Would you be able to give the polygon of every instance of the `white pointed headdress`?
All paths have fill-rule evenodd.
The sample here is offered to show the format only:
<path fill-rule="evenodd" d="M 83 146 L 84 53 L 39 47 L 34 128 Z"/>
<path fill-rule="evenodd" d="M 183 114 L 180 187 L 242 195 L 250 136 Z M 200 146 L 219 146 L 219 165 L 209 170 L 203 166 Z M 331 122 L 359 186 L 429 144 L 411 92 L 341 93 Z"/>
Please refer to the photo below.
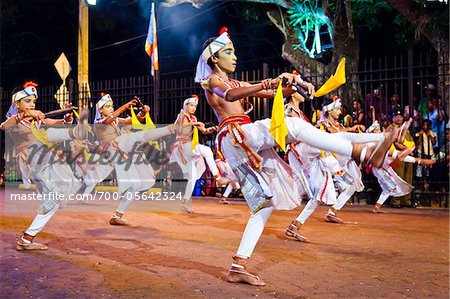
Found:
<path fill-rule="evenodd" d="M 186 113 L 186 105 L 192 103 L 194 103 L 197 107 L 199 99 L 197 95 L 192 95 L 191 97 L 184 100 L 183 105 L 183 109 Z"/>
<path fill-rule="evenodd" d="M 330 111 L 341 107 L 342 105 L 341 99 L 339 97 L 335 96 L 333 99 L 333 102 L 325 106 L 326 111 Z"/>
<path fill-rule="evenodd" d="M 207 63 L 208 59 L 212 56 L 227 44 L 232 42 L 225 26 L 220 30 L 220 35 L 207 46 L 203 51 L 198 61 L 197 65 L 195 78 L 195 82 L 200 83 L 213 73 L 212 69 Z"/>
<path fill-rule="evenodd" d="M 95 121 L 97 121 L 101 119 L 102 118 L 100 110 L 107 102 L 112 101 L 113 101 L 110 95 L 102 93 L 101 96 L 102 96 L 98 102 L 97 102 L 96 106 L 96 110 Z"/>
<path fill-rule="evenodd" d="M 34 95 L 37 100 L 38 96 L 37 90 L 36 88 L 37 84 L 33 82 L 27 82 L 23 85 L 23 89 L 17 92 L 12 95 L 12 102 L 10 107 L 7 112 L 7 118 L 9 118 L 14 115 L 18 113 L 18 110 L 15 104 L 15 102 L 19 101 L 24 98 L 29 96 Z"/>

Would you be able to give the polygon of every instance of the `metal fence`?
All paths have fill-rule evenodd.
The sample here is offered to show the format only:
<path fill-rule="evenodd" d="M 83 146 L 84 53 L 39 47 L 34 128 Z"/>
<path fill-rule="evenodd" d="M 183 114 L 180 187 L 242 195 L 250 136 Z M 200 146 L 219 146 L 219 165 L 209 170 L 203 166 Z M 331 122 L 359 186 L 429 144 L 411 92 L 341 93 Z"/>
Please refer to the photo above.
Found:
<path fill-rule="evenodd" d="M 149 104 L 153 111 L 160 111 L 159 115 L 151 115 L 160 123 L 172 123 L 182 107 L 183 100 L 193 94 L 199 94 L 201 98 L 197 112 L 198 119 L 206 123 L 218 124 L 215 116 L 205 100 L 201 87 L 193 82 L 193 74 L 163 74 L 160 79 L 159 95 L 158 104 L 154 99 L 154 88 L 153 77 L 149 75 L 109 80 L 90 82 L 90 100 L 85 92 L 77 92 L 73 86 L 73 81 L 68 81 L 68 92 L 58 91 L 59 86 L 38 86 L 39 92 L 38 108 L 43 111 L 60 109 L 55 94 L 61 100 L 70 100 L 75 105 L 86 103 L 91 110 L 91 121 L 93 121 L 95 110 L 95 103 L 100 97 L 101 92 L 109 93 L 115 101 L 115 107 L 122 105 L 136 96 L 140 97 L 143 102 Z M 375 89 L 381 87 L 383 99 L 388 103 L 389 98 L 395 93 L 399 96 L 400 102 L 402 107 L 412 102 L 413 97 L 422 99 L 425 85 L 431 83 L 435 85 L 439 82 L 450 82 L 449 75 L 449 65 L 437 65 L 429 54 L 408 55 L 361 60 L 359 72 L 353 73 L 347 73 L 347 85 L 357 88 L 359 86 L 362 95 L 366 95 Z M 274 77 L 285 71 L 291 71 L 286 68 L 272 68 L 264 63 L 261 68 L 256 70 L 236 72 L 235 79 L 250 82 L 259 82 L 266 77 Z M 250 98 L 249 101 L 253 104 L 254 108 L 250 115 L 252 119 L 259 119 L 270 117 L 272 101 L 268 99 L 256 98 Z M 0 96 L 1 100 L 0 113 L 4 119 L 9 106 L 12 92 L 11 90 L 0 90 Z M 448 207 L 448 167 L 445 167 L 447 175 L 439 177 L 439 181 L 431 182 L 437 185 L 443 185 L 446 189 L 446 199 L 444 205 Z M 312 71 L 313 76 L 305 79 L 313 83 L 324 81 L 331 75 Z M 317 100 L 303 104 L 302 108 L 307 115 L 311 116 L 312 110 L 319 107 Z M 335 92 L 340 95 L 346 104 L 351 105 L 351 99 L 339 89 Z M 203 137 L 204 141 L 212 145 L 211 137 Z M 0 172 L 3 171 L 4 161 L 0 158 Z M 442 94 L 442 100 L 448 104 L 448 99 Z M 3 157 L 4 145 L 0 150 L 1 157 Z M 2 143 L 5 139 L 1 134 Z"/>

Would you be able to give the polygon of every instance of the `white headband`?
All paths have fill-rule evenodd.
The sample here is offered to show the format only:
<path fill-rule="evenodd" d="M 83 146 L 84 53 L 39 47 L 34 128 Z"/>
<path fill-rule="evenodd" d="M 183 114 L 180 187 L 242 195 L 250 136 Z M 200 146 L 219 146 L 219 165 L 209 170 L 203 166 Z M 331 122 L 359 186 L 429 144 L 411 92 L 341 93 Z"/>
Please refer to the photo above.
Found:
<path fill-rule="evenodd" d="M 325 106 L 326 111 L 330 111 L 341 107 L 342 105 L 341 99 L 338 98 L 338 99 L 329 104 Z"/>
<path fill-rule="evenodd" d="M 185 99 L 183 103 L 183 110 L 186 111 L 186 105 L 192 103 L 194 103 L 197 107 L 198 105 L 198 98 L 194 97 L 190 97 L 190 98 Z"/>
<path fill-rule="evenodd" d="M 107 102 L 112 101 L 112 99 L 110 95 L 109 94 L 105 94 L 97 103 L 96 106 L 97 110 L 101 109 Z"/>
<path fill-rule="evenodd" d="M 207 63 L 208 59 L 212 56 L 227 44 L 232 42 L 227 32 L 225 31 L 205 48 L 199 58 L 196 69 L 195 82 L 199 83 L 209 77 L 213 72 L 211 68 Z"/>
<path fill-rule="evenodd" d="M 34 95 L 38 98 L 38 96 L 36 88 L 34 86 L 30 86 L 26 88 L 17 92 L 12 95 L 12 101 L 13 103 L 22 99 L 29 96 Z"/>
<path fill-rule="evenodd" d="M 206 63 L 211 56 L 212 56 L 227 44 L 232 42 L 231 41 L 227 32 L 223 32 L 223 33 L 209 44 L 203 51 L 201 55 L 201 56 Z"/>
<path fill-rule="evenodd" d="M 101 120 L 102 116 L 99 110 L 108 102 L 111 101 L 113 101 L 110 95 L 109 94 L 106 94 L 97 102 L 96 107 L 96 112 L 95 121 Z"/>
<path fill-rule="evenodd" d="M 183 105 L 183 106 L 190 103 L 195 103 L 195 105 L 198 105 L 198 98 L 194 97 L 190 97 L 190 98 L 185 99 Z"/>

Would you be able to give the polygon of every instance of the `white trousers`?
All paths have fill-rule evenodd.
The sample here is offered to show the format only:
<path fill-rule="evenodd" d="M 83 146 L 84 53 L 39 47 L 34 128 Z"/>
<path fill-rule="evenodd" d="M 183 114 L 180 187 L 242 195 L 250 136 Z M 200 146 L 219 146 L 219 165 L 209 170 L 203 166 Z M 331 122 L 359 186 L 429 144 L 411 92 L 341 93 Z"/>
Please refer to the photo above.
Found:
<path fill-rule="evenodd" d="M 192 196 L 194 190 L 196 181 L 199 176 L 203 175 L 200 173 L 196 173 L 198 172 L 195 160 L 199 158 L 205 160 L 213 176 L 219 175 L 219 171 L 215 162 L 213 154 L 211 148 L 200 144 L 197 144 L 194 150 L 195 158 L 188 162 L 191 168 L 190 177 L 187 182 L 184 195 L 184 199 L 189 200 Z"/>
<path fill-rule="evenodd" d="M 389 194 L 385 194 L 381 193 L 377 202 L 375 203 L 382 205 L 383 205 L 385 201 L 389 198 L 390 195 Z"/>
<path fill-rule="evenodd" d="M 27 234 L 32 236 L 36 236 L 40 232 L 42 231 L 45 226 L 53 216 L 58 210 L 60 205 L 58 202 L 50 211 L 45 214 L 37 214 L 32 223 L 25 232 Z M 58 128 L 47 128 L 46 131 L 48 140 L 54 143 L 61 143 L 67 140 L 71 140 L 68 129 Z"/>
<path fill-rule="evenodd" d="M 119 190 L 121 191 L 120 185 L 125 181 L 124 187 L 125 191 L 116 212 L 123 214 L 133 202 L 137 191 L 138 192 L 144 191 L 151 187 L 154 183 L 153 176 L 153 171 L 150 166 L 146 167 L 146 165 L 132 165 L 127 171 L 124 165 L 115 164 L 117 178 L 119 185 Z M 157 140 L 171 134 L 167 126 L 160 128 L 156 128 L 152 130 L 144 130 L 119 136 L 116 140 L 121 150 L 128 153 L 133 152 L 138 144 Z M 142 178 L 132 176 L 146 176 Z"/>
<path fill-rule="evenodd" d="M 248 221 L 245 229 L 238 249 L 236 255 L 242 258 L 249 258 L 253 252 L 259 239 L 263 232 L 265 226 L 273 210 L 273 207 L 265 207 L 260 210 L 254 214 L 251 215 Z"/>
<path fill-rule="evenodd" d="M 351 157 L 353 149 L 352 140 L 358 139 L 357 143 L 362 143 L 380 140 L 384 140 L 384 136 L 375 134 L 363 134 L 345 133 L 329 134 L 314 127 L 314 126 L 300 118 L 285 118 L 288 131 L 287 143 L 304 142 L 314 147 L 347 156 Z M 265 207 L 256 213 L 250 216 L 239 247 L 236 255 L 240 257 L 246 258 L 250 257 L 264 229 L 266 223 L 272 212 L 273 207 Z M 263 150 L 275 146 L 275 141 L 269 133 L 271 119 L 265 119 L 251 124 L 241 126 L 250 146 L 255 149 Z M 222 150 L 222 151 L 230 166 L 235 167 L 242 159 L 242 153 L 230 146 L 224 146 L 225 143 L 232 144 L 231 140 L 225 141 L 232 138 L 229 133 L 224 139 Z M 356 138 L 355 135 L 363 135 Z"/>
<path fill-rule="evenodd" d="M 306 221 L 312 214 L 320 204 L 320 202 L 316 200 L 312 199 L 310 199 L 300 214 L 296 219 L 298 221 L 303 225 Z"/>
<path fill-rule="evenodd" d="M 31 225 L 29 227 L 25 232 L 27 234 L 32 236 L 36 236 L 45 226 L 57 211 L 59 208 L 59 203 L 54 206 L 52 210 L 45 214 L 37 214 Z"/>
<path fill-rule="evenodd" d="M 352 196 L 356 191 L 355 187 L 351 184 L 338 196 L 336 205 L 331 206 L 336 210 L 341 210 L 342 208 L 346 203 Z"/>

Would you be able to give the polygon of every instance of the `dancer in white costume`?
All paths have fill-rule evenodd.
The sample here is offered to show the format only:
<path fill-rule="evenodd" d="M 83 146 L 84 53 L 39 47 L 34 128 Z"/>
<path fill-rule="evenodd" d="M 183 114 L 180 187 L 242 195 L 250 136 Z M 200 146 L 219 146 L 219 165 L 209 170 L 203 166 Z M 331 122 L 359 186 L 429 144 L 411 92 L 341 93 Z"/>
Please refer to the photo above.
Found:
<path fill-rule="evenodd" d="M 412 191 L 414 187 L 405 181 L 396 173 L 391 165 L 395 160 L 422 165 L 432 165 L 436 163 L 436 161 L 431 159 L 426 159 L 416 158 L 410 155 L 413 151 L 415 147 L 406 148 L 404 151 L 397 151 L 394 146 L 392 146 L 382 166 L 378 168 L 372 167 L 371 169 L 381 188 L 381 193 L 375 205 L 371 211 L 375 213 L 388 213 L 381 209 L 384 203 L 390 196 L 395 197 L 400 197 L 408 194 Z M 374 122 L 368 130 L 370 132 L 376 132 L 380 130 L 378 122 Z"/>
<path fill-rule="evenodd" d="M 37 84 L 28 81 L 23 87 L 16 89 L 12 97 L 12 103 L 7 115 L 7 120 L 0 125 L 0 129 L 6 131 L 11 134 L 16 150 L 18 163 L 24 185 L 27 190 L 33 181 L 36 185 L 36 190 L 47 199 L 43 201 L 38 209 L 38 213 L 31 224 L 18 239 L 16 246 L 16 250 L 44 250 L 49 247 L 33 241 L 36 236 L 44 227 L 60 207 L 64 206 L 65 202 L 53 195 L 62 195 L 66 200 L 80 188 L 81 184 L 74 176 L 72 171 L 58 145 L 66 140 L 81 139 L 86 138 L 87 110 L 80 113 L 79 124 L 75 127 L 65 128 L 66 123 L 72 123 L 72 115 L 67 113 L 63 119 L 56 119 L 46 118 L 42 112 L 35 109 L 38 94 L 36 88 Z"/>
<path fill-rule="evenodd" d="M 274 79 L 267 79 L 260 83 L 254 85 L 232 79 L 228 76 L 235 71 L 237 61 L 233 44 L 227 32 L 222 30 L 219 37 L 207 39 L 197 65 L 196 82 L 200 82 L 205 91 L 208 102 L 213 109 L 220 123 L 217 137 L 220 151 L 233 170 L 239 181 L 243 194 L 252 213 L 249 220 L 238 250 L 235 256 L 227 278 L 229 282 L 241 282 L 260 286 L 265 284 L 261 279 L 247 270 L 247 264 L 268 219 L 274 209 L 291 209 L 300 205 L 300 198 L 297 184 L 292 175 L 292 169 L 274 152 L 275 141 L 269 132 L 271 119 L 252 122 L 243 109 L 241 101 L 249 96 L 273 98 L 275 89 L 281 80 L 285 79 L 283 93 L 286 97 L 296 91 L 299 84 L 303 85 L 313 97 L 314 87 L 310 84 L 300 82 L 293 74 L 285 73 Z M 285 122 L 288 130 L 287 143 L 302 141 L 316 147 L 360 159 L 366 163 L 382 164 L 386 152 L 398 134 L 398 130 L 391 132 L 379 144 L 354 144 L 348 139 L 322 132 L 300 118 L 287 118 Z"/>
<path fill-rule="evenodd" d="M 126 134 L 121 129 L 120 125 L 130 125 L 132 121 L 131 117 L 123 118 L 119 116 L 134 105 L 138 104 L 138 100 L 134 99 L 114 111 L 113 101 L 109 94 L 102 94 L 101 98 L 96 105 L 96 114 L 94 130 L 97 136 L 102 142 L 104 151 L 108 153 L 108 158 L 112 164 L 115 170 L 117 179 L 119 192 L 123 197 L 116 211 L 111 217 L 109 221 L 110 225 L 129 225 L 129 222 L 122 217 L 126 210 L 133 201 L 139 192 L 144 192 L 153 186 L 155 182 L 155 177 L 153 169 L 143 153 L 138 147 L 147 142 L 157 140 L 161 138 L 174 133 L 174 125 L 170 126 Z M 146 104 L 137 116 L 139 121 L 143 121 L 146 114 L 150 109 Z"/>
<path fill-rule="evenodd" d="M 230 180 L 223 178 L 220 173 L 214 160 L 214 156 L 210 148 L 200 144 L 192 145 L 193 139 L 193 126 L 197 127 L 203 134 L 211 134 L 216 131 L 216 127 L 205 128 L 204 124 L 198 121 L 195 115 L 199 99 L 197 95 L 192 95 L 191 97 L 184 100 L 182 109 L 177 117 L 176 123 L 183 125 L 183 129 L 177 136 L 173 149 L 171 157 L 171 162 L 177 162 L 183 173 L 184 178 L 188 180 L 185 190 L 182 209 L 192 214 L 191 200 L 196 181 L 201 178 L 206 169 L 207 164 L 216 181 L 218 187 L 230 183 Z"/>
<path fill-rule="evenodd" d="M 348 176 L 339 164 L 335 157 L 328 152 L 319 149 L 311 146 L 303 142 L 290 143 L 287 153 L 289 164 L 301 183 L 305 182 L 304 187 L 309 200 L 297 219 L 293 221 L 286 230 L 285 233 L 288 237 L 304 242 L 310 242 L 300 231 L 301 227 L 321 203 L 328 205 L 332 205 L 336 203 L 336 194 L 333 181 L 333 175 L 341 176 L 344 181 Z M 309 120 L 300 109 L 299 104 L 304 102 L 305 99 L 299 93 L 295 93 L 291 96 L 286 98 L 288 102 L 285 106 L 285 115 L 289 117 L 298 117 L 303 119 L 309 123 Z"/>
<path fill-rule="evenodd" d="M 351 183 L 344 185 L 338 198 L 336 203 L 330 208 L 324 218 L 326 222 L 339 223 L 345 223 L 341 218 L 337 216 L 337 213 L 353 195 L 356 192 L 360 192 L 364 190 L 364 185 L 362 181 L 362 175 L 358 165 L 354 160 L 346 156 L 338 155 L 336 157 L 342 167 L 351 177 Z M 347 132 L 355 132 L 359 129 L 365 130 L 357 125 L 351 128 L 345 128 L 340 124 L 338 120 L 341 113 L 341 108 L 342 104 L 340 98 L 334 96 L 333 102 L 325 106 L 323 110 L 324 111 L 323 118 L 317 123 L 330 133 Z M 353 133 L 355 137 L 362 135 Z"/>
<path fill-rule="evenodd" d="M 337 211 L 341 210 L 346 203 L 352 197 L 355 192 L 360 192 L 364 190 L 364 185 L 362 181 L 362 176 L 361 171 L 356 161 L 347 157 L 340 155 L 336 155 L 337 158 L 340 164 L 347 173 L 351 176 L 352 180 L 350 184 L 345 185 L 340 188 L 341 192 L 337 199 L 337 203 L 330 208 L 324 218 L 326 222 L 337 223 L 345 223 L 341 218 L 337 216 Z M 338 121 L 341 111 L 341 99 L 334 97 L 333 102 L 324 107 L 325 115 L 324 119 L 320 122 L 325 128 L 325 130 L 331 133 L 338 133 L 344 131 L 349 131 L 349 128 L 344 128 Z M 410 119 L 401 126 L 400 133 L 396 141 L 399 142 L 403 142 L 407 131 L 413 119 Z M 368 135 L 364 133 L 353 133 L 354 138 L 359 139 Z M 350 131 L 362 130 L 365 128 L 356 126 L 350 128 Z"/>
<path fill-rule="evenodd" d="M 372 172 L 377 179 L 382 191 L 375 205 L 372 210 L 372 212 L 377 213 L 388 213 L 380 209 L 384 203 L 390 196 L 395 197 L 400 197 L 408 194 L 412 191 L 414 187 L 400 178 L 394 170 L 391 165 L 395 160 L 394 156 L 386 157 L 385 161 L 382 167 L 378 168 L 372 168 Z M 435 160 L 427 159 L 416 158 L 409 155 L 405 157 L 401 161 L 408 163 L 412 163 L 420 165 L 432 165 L 436 162 Z"/>

